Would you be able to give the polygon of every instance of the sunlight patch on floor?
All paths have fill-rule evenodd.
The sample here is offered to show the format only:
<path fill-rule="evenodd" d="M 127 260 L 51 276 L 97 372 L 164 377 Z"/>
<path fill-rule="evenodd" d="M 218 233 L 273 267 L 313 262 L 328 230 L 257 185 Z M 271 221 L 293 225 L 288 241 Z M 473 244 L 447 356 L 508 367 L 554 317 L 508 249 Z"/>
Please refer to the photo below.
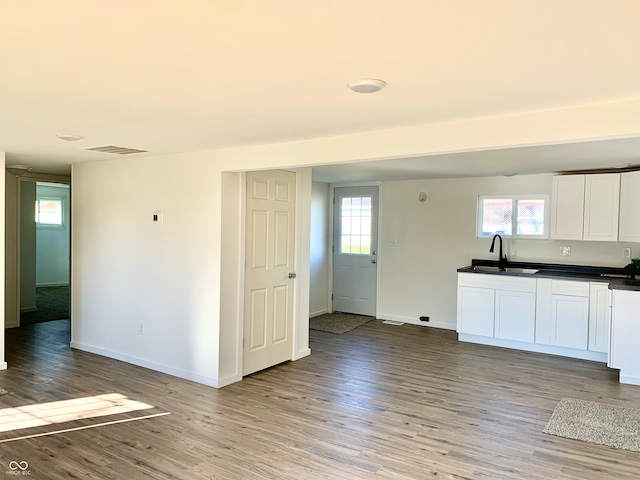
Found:
<path fill-rule="evenodd" d="M 96 396 L 16 407 L 0 409 L 0 432 L 4 432 L 91 418 L 155 408 L 154 406 L 144 403 L 132 400 L 123 395 L 115 393 Z"/>

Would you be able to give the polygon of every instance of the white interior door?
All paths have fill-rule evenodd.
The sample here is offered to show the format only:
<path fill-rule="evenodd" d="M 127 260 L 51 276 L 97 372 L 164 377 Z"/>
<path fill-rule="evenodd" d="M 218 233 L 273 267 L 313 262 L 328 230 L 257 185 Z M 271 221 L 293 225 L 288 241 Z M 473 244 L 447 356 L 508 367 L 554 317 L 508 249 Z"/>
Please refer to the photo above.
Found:
<path fill-rule="evenodd" d="M 243 362 L 243 376 L 292 359 L 292 341 L 294 290 L 294 268 L 296 180 L 295 173 L 284 171 L 265 171 L 247 173 L 246 214 L 246 242 Z"/>
<path fill-rule="evenodd" d="M 376 310 L 377 275 L 377 259 L 378 189 L 377 185 L 366 187 L 335 187 L 334 198 L 333 261 L 333 311 L 375 316 Z"/>

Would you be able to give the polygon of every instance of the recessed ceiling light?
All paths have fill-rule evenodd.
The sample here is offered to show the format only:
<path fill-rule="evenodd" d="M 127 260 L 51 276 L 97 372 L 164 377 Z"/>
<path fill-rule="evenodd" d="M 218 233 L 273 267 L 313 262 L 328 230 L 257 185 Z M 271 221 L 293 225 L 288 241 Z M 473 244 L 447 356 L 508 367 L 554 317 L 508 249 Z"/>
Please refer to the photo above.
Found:
<path fill-rule="evenodd" d="M 62 140 L 69 141 L 76 141 L 80 140 L 84 138 L 82 135 L 70 134 L 56 134 L 56 137 Z"/>
<path fill-rule="evenodd" d="M 519 173 L 515 172 L 511 172 L 503 174 L 503 176 L 508 177 L 512 177 L 517 175 Z"/>
<path fill-rule="evenodd" d="M 369 78 L 354 80 L 346 85 L 353 91 L 357 93 L 373 93 L 377 92 L 386 86 L 386 82 L 382 80 Z"/>

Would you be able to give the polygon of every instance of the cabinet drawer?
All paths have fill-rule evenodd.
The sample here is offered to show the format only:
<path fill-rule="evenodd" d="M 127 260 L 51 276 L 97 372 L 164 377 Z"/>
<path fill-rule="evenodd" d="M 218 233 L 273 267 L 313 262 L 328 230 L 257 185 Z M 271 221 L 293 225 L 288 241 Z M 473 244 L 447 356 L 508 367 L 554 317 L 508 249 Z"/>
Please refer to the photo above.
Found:
<path fill-rule="evenodd" d="M 536 279 L 524 277 L 495 274 L 459 273 L 458 276 L 458 286 L 463 286 L 483 288 L 487 288 L 499 290 L 526 292 L 536 293 Z M 587 293 L 588 291 L 588 283 L 587 285 Z"/>
<path fill-rule="evenodd" d="M 589 297 L 590 291 L 590 282 L 572 281 L 556 280 L 552 280 L 551 285 L 551 293 L 555 295 L 565 295 L 585 297 Z"/>

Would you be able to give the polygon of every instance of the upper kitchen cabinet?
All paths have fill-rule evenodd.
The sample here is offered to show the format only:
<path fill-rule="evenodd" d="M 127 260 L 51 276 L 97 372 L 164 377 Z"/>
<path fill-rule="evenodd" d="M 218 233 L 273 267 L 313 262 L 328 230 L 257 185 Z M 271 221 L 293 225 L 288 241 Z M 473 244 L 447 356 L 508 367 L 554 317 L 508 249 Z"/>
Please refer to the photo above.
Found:
<path fill-rule="evenodd" d="M 640 207 L 640 171 L 621 173 L 620 196 L 620 211 L 619 234 L 619 240 L 627 242 L 640 242 L 640 217 L 639 213 Z"/>
<path fill-rule="evenodd" d="M 618 224 L 620 193 L 620 173 L 613 173 L 611 174 L 594 174 L 585 176 L 585 201 L 584 224 L 584 232 L 583 239 L 594 241 L 618 241 Z"/>
<path fill-rule="evenodd" d="M 569 240 L 581 240 L 583 236 L 584 220 L 584 205 L 585 175 L 568 175 L 564 176 L 554 176 L 552 180 L 551 230 L 550 228 L 550 235 L 552 239 Z"/>
<path fill-rule="evenodd" d="M 577 175 L 557 176 L 553 178 L 552 219 L 551 238 L 565 240 L 618 241 L 618 217 L 620 197 L 620 173 L 607 174 Z"/>

